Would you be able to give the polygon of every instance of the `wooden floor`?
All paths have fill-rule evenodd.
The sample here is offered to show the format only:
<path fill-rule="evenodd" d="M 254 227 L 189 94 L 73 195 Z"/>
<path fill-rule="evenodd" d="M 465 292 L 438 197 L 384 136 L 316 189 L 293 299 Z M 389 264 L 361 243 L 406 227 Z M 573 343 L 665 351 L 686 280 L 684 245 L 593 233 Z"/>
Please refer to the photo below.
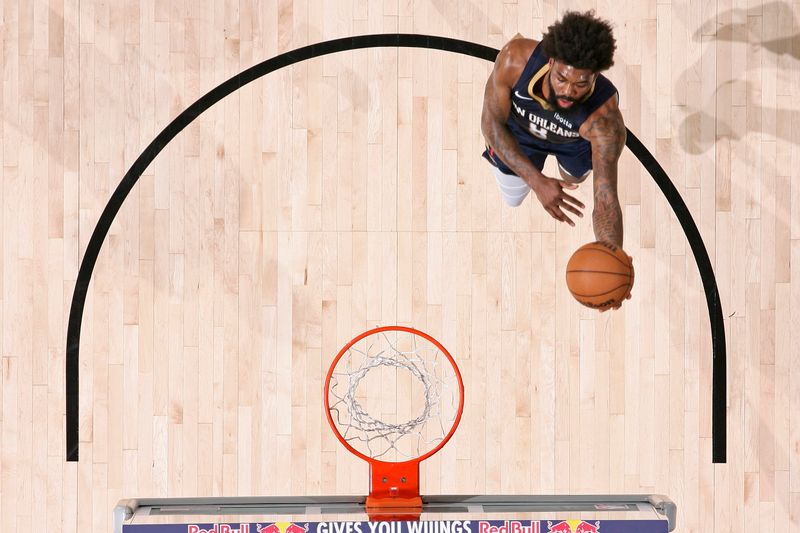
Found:
<path fill-rule="evenodd" d="M 111 510 L 119 498 L 140 496 L 361 494 L 367 490 L 366 468 L 336 442 L 323 417 L 321 384 L 330 361 L 348 339 L 375 325 L 408 324 L 434 335 L 454 354 L 466 379 L 467 399 L 461 428 L 443 452 L 423 464 L 423 493 L 664 493 L 678 504 L 679 532 L 800 531 L 800 172 L 800 2 L 782 1 L 452 1 L 66 0 L 3 0 L 0 4 L 2 65 L 0 291 L 2 368 L 0 426 L 0 531 L 109 532 Z M 620 311 L 602 314 L 579 307 L 566 290 L 563 269 L 574 248 L 594 239 L 588 215 L 574 228 L 556 224 L 531 197 L 519 209 L 505 208 L 483 159 L 479 119 L 488 62 L 440 51 L 373 49 L 341 53 L 297 64 L 250 84 L 203 114 L 159 155 L 127 199 L 101 250 L 85 307 L 81 345 L 80 462 L 65 462 L 64 352 L 68 310 L 80 262 L 96 222 L 118 182 L 141 152 L 171 120 L 208 90 L 249 66 L 302 45 L 344 36 L 401 31 L 450 36 L 499 47 L 517 32 L 535 37 L 566 9 L 594 9 L 614 22 L 619 50 L 609 76 L 618 86 L 626 123 L 666 168 L 697 222 L 714 266 L 722 298 L 728 349 L 728 464 L 711 464 L 711 341 L 704 293 L 689 245 L 665 198 L 630 152 L 623 153 L 620 175 L 626 247 L 637 273 L 633 297 Z M 591 203 L 591 187 L 582 186 L 579 197 Z"/>

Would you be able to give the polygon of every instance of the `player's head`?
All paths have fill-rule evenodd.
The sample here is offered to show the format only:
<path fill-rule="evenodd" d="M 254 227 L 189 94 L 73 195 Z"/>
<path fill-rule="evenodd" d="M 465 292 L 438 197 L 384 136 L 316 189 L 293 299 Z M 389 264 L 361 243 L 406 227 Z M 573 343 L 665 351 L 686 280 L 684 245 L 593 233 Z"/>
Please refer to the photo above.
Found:
<path fill-rule="evenodd" d="M 569 108 L 588 94 L 591 89 L 598 74 L 612 66 L 616 44 L 610 23 L 596 17 L 592 11 L 584 13 L 570 11 L 565 13 L 561 20 L 548 27 L 548 31 L 544 34 L 541 44 L 544 54 L 550 58 L 551 69 L 547 79 L 550 86 L 550 103 L 563 110 Z"/>

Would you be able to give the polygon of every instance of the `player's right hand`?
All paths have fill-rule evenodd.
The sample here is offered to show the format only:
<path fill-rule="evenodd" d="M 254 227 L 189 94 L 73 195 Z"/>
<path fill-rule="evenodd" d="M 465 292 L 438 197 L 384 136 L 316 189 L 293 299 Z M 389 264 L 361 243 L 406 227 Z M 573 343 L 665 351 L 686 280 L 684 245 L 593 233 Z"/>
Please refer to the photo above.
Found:
<path fill-rule="evenodd" d="M 554 218 L 560 221 L 565 222 L 574 227 L 575 225 L 571 218 L 565 213 L 568 212 L 580 217 L 584 217 L 580 209 L 585 209 L 585 205 L 576 198 L 565 192 L 564 189 L 576 189 L 577 185 L 569 184 L 543 175 L 531 183 L 531 187 L 546 211 Z"/>
<path fill-rule="evenodd" d="M 621 308 L 623 301 L 631 299 L 631 294 L 632 284 L 628 289 L 627 293 L 619 303 L 613 306 L 604 308 L 599 310 L 602 313 L 610 309 L 617 310 Z M 632 256 L 625 254 L 628 258 L 632 273 L 634 272 L 633 261 Z"/>

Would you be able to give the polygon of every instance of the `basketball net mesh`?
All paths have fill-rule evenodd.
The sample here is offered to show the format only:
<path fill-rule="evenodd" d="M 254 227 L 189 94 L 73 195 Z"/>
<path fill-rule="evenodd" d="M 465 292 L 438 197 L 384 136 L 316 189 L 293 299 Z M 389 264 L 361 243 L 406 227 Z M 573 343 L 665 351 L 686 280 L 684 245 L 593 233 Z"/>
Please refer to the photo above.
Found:
<path fill-rule="evenodd" d="M 435 344 L 416 334 L 404 331 L 383 331 L 365 337 L 352 346 L 342 355 L 332 373 L 328 393 L 329 407 L 336 429 L 348 444 L 367 457 L 390 462 L 399 462 L 417 458 L 436 447 L 445 437 L 452 427 L 457 415 L 461 393 L 451 362 Z"/>

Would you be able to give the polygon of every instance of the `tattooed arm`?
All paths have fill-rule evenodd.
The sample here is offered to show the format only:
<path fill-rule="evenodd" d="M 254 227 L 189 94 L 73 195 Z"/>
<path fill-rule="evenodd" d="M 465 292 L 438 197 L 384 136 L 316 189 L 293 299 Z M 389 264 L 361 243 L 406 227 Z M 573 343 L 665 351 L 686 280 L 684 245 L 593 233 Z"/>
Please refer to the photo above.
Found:
<path fill-rule="evenodd" d="M 612 97 L 588 118 L 581 128 L 581 135 L 591 142 L 592 150 L 594 194 L 593 226 L 596 240 L 614 244 L 621 248 L 623 244 L 623 228 L 622 213 L 617 194 L 617 182 L 618 160 L 625 145 L 626 131 L 622 115 L 618 107 L 616 97 Z"/>
<path fill-rule="evenodd" d="M 511 89 L 522 74 L 527 61 L 538 42 L 527 39 L 512 39 L 501 50 L 497 57 L 494 68 L 486 83 L 481 121 L 481 129 L 488 144 L 505 164 L 530 184 L 540 173 L 522 151 L 516 139 L 506 125 L 511 107 Z"/>
<path fill-rule="evenodd" d="M 548 177 L 535 167 L 521 149 L 516 139 L 506 125 L 511 107 L 511 91 L 524 69 L 526 64 L 538 42 L 530 39 L 515 38 L 505 45 L 498 55 L 494 68 L 486 84 L 481 121 L 481 128 L 487 143 L 498 157 L 518 176 L 524 180 L 534 192 L 546 211 L 557 220 L 575 225 L 566 212 L 579 216 L 583 216 L 580 210 L 584 206 L 579 200 L 563 191 L 564 187 L 571 189 L 575 186 L 567 186 L 560 181 Z"/>

